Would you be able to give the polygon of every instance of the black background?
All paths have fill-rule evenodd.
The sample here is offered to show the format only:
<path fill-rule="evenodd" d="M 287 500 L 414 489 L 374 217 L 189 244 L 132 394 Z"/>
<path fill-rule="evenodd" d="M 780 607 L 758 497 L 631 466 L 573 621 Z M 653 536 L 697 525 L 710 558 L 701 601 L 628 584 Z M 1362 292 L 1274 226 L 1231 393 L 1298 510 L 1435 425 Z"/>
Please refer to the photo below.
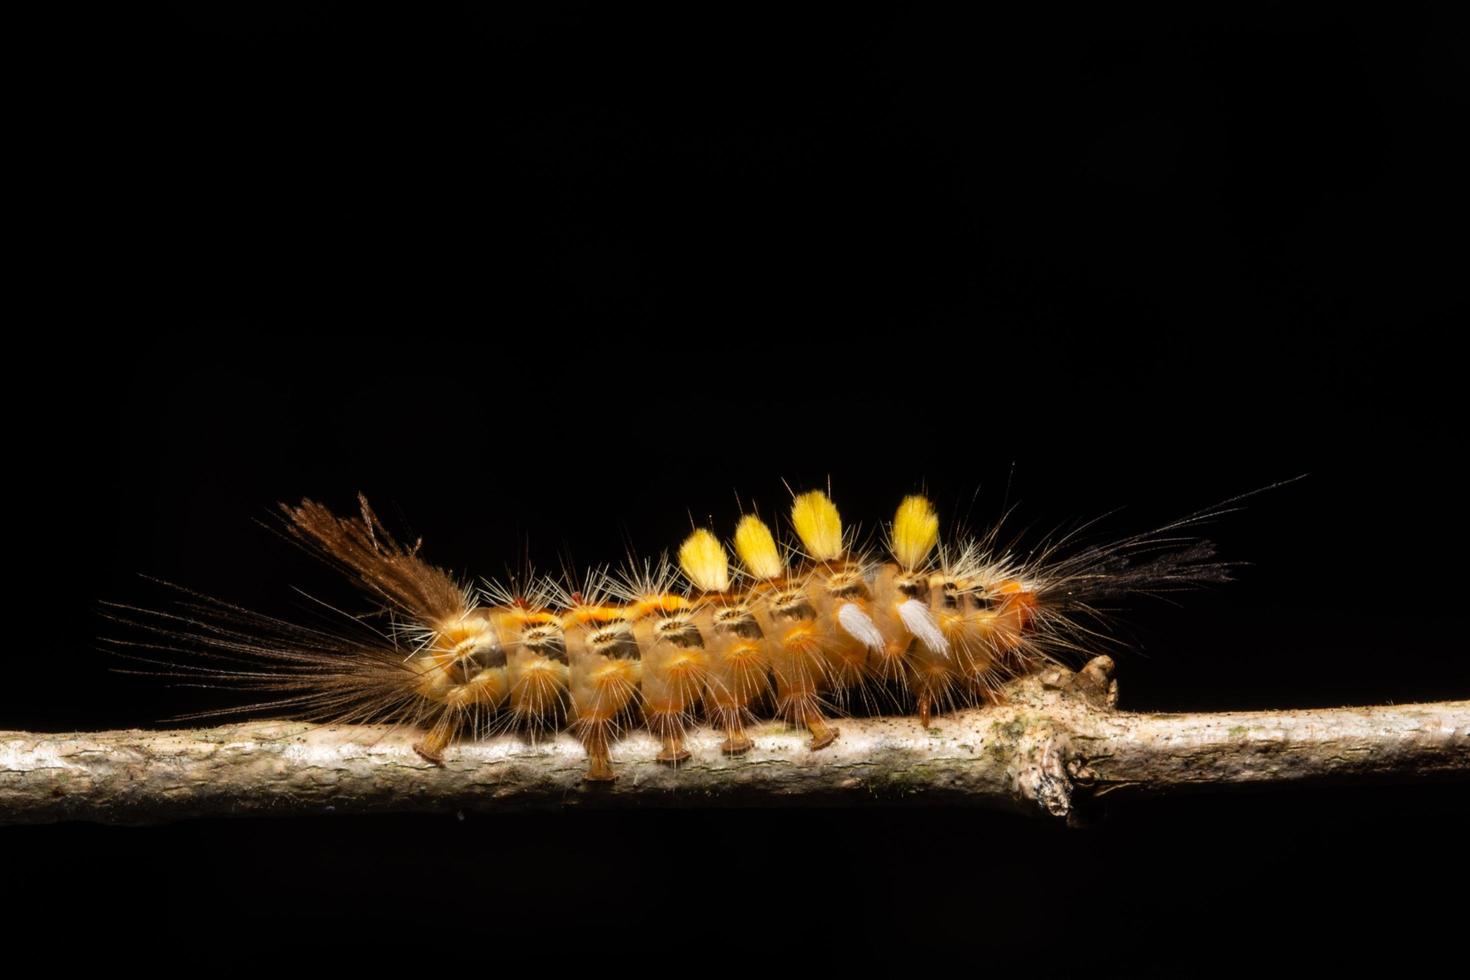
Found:
<path fill-rule="evenodd" d="M 1146 711 L 1307 707 L 1464 697 L 1462 421 L 1466 42 L 1457 25 L 1413 7 L 1370 19 L 1266 6 L 1215 14 L 954 14 L 765 8 L 633 13 L 571 4 L 399 11 L 331 4 L 215 5 L 161 10 L 75 34 L 65 97 L 38 154 L 47 243 L 77 320 L 41 329 L 10 358 L 16 575 L 32 584 L 17 622 L 0 728 L 144 727 L 217 698 L 109 672 L 98 602 L 159 603 L 147 573 L 283 616 L 299 611 L 294 586 L 347 605 L 351 592 L 269 530 L 273 502 L 315 496 L 344 509 L 360 489 L 447 568 L 493 576 L 526 552 L 539 564 L 607 562 L 672 546 L 695 518 L 729 529 L 742 502 L 775 513 L 793 488 L 830 481 L 845 516 L 875 530 L 903 494 L 926 487 L 949 518 L 986 526 L 1012 503 L 1017 534 L 1104 515 L 1099 535 L 1135 531 L 1305 472 L 1210 525 L 1225 558 L 1243 563 L 1232 585 L 1123 610 L 1122 706 Z M 1463 786 L 1354 787 L 1119 804 L 1099 828 L 1070 833 L 992 814 L 945 810 L 563 813 L 446 819 L 202 822 L 152 829 L 33 827 L 0 833 L 25 908 L 43 913 L 78 892 L 175 915 L 385 915 L 412 933 L 556 936 L 562 953 L 741 933 L 752 952 L 786 946 L 912 965 L 950 947 L 1052 973 L 1104 962 L 1136 969 L 1284 944 L 1316 957 L 1445 943 L 1451 914 L 1433 885 L 1463 872 Z"/>

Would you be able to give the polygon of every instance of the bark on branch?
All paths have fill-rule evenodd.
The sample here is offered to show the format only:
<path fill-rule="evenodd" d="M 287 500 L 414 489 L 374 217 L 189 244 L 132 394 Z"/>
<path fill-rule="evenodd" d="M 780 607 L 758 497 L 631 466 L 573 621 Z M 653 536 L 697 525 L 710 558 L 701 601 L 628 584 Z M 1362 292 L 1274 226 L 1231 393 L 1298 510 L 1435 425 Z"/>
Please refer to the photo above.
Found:
<path fill-rule="evenodd" d="M 411 747 L 414 734 L 385 728 L 256 722 L 193 731 L 120 731 L 58 735 L 0 732 L 0 824 L 78 820 L 114 823 L 151 823 L 197 816 L 474 810 L 568 805 L 706 806 L 851 804 L 874 800 L 973 804 L 1059 817 L 1073 816 L 1086 799 L 1121 790 L 1152 793 L 1261 784 L 1470 776 L 1470 701 L 1280 712 L 1144 714 L 1117 711 L 1111 659 L 1101 656 L 1076 673 L 1058 669 L 1011 684 L 1005 705 L 938 718 L 925 730 L 916 717 L 845 719 L 838 742 L 819 752 L 808 751 L 806 735 L 771 724 L 755 730 L 756 749 L 734 760 L 720 755 L 717 736 L 707 732 L 690 740 L 693 758 L 674 771 L 652 760 L 658 747 L 646 734 L 632 734 L 615 752 L 620 779 L 610 784 L 584 783 L 585 755 L 569 735 L 535 746 L 507 737 L 453 748 L 442 768 L 424 761 Z"/>

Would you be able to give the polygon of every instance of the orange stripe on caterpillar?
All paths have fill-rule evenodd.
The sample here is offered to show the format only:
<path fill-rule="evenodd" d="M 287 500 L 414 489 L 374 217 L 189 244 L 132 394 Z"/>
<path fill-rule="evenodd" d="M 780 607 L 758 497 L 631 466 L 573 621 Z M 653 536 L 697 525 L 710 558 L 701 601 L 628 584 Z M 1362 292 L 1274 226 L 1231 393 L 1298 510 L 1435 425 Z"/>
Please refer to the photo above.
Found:
<path fill-rule="evenodd" d="M 643 725 L 660 740 L 659 760 L 675 766 L 690 756 L 685 741 L 691 726 L 707 722 L 723 734 L 722 752 L 738 756 L 753 745 L 745 726 L 754 718 L 777 718 L 810 731 L 813 751 L 838 738 L 833 709 L 855 703 L 916 712 L 926 725 L 933 714 L 996 701 L 1003 682 L 1091 644 L 1099 636 L 1089 623 L 1100 597 L 1227 577 L 1206 542 L 1177 535 L 1193 518 L 1105 546 L 1069 547 L 1065 537 L 1023 560 L 985 540 L 944 545 L 933 506 L 922 495 L 904 498 L 887 530 L 883 554 L 856 545 L 828 495 L 813 491 L 794 496 L 789 519 L 797 541 L 783 546 L 763 521 L 746 515 L 732 534 L 738 569 L 713 530 L 696 529 L 678 549 L 678 566 L 661 559 L 613 576 L 599 570 L 575 587 L 527 574 L 515 585 L 489 584 L 480 597 L 386 534 L 364 499 L 357 518 L 340 518 L 311 501 L 283 509 L 294 535 L 345 573 L 380 605 L 406 620 L 393 639 L 407 638 L 407 654 L 320 642 L 305 653 L 268 629 L 251 641 L 248 617 L 232 651 L 258 667 L 240 676 L 276 678 L 301 694 L 317 718 L 390 718 L 423 730 L 417 750 L 436 763 L 454 742 L 502 727 L 537 735 L 570 729 L 588 751 L 588 780 L 615 779 L 612 752 L 625 729 Z M 206 652 L 222 649 L 207 611 L 168 630 L 151 628 Z M 240 677 L 213 671 L 212 680 L 229 684 Z"/>

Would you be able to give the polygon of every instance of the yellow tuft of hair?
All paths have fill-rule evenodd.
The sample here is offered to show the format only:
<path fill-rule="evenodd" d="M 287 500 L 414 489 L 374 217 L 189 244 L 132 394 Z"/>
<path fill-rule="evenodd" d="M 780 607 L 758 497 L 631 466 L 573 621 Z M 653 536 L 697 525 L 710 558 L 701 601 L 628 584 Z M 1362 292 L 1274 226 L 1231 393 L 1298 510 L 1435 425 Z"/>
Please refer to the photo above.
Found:
<path fill-rule="evenodd" d="M 784 562 L 772 533 L 766 524 L 753 515 L 746 515 L 737 526 L 734 538 L 735 549 L 746 569 L 755 578 L 765 580 L 780 578 L 785 574 Z"/>
<path fill-rule="evenodd" d="M 791 520 L 808 554 L 816 561 L 830 561 L 840 557 L 843 552 L 842 527 L 839 513 L 832 501 L 822 491 L 812 491 L 797 496 L 793 501 L 791 509 Z"/>
<path fill-rule="evenodd" d="M 922 563 L 937 544 L 939 523 L 935 510 L 927 498 L 917 495 L 905 497 L 897 510 L 892 530 L 891 546 L 894 557 L 905 570 L 913 570 Z"/>
<path fill-rule="evenodd" d="M 678 554 L 679 563 L 685 574 L 697 588 L 705 592 L 726 592 L 729 588 L 729 567 L 725 550 L 714 534 L 707 529 L 697 529 L 686 538 L 680 547 Z"/>

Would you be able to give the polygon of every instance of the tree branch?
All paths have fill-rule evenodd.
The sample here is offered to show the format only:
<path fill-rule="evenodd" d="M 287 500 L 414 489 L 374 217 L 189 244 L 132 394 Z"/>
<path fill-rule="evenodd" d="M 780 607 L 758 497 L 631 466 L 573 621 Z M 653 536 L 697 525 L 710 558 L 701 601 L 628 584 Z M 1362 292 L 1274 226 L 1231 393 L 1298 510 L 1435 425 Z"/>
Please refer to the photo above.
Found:
<path fill-rule="evenodd" d="M 1005 705 L 940 717 L 924 730 L 916 717 L 844 719 L 838 741 L 820 752 L 808 751 L 806 735 L 771 723 L 754 730 L 755 750 L 734 760 L 720 755 L 717 736 L 706 731 L 689 740 L 693 758 L 676 771 L 652 760 L 658 747 L 646 733 L 633 733 L 614 751 L 620 779 L 610 784 L 584 783 L 585 757 L 581 746 L 566 734 L 534 747 L 512 736 L 452 748 L 443 767 L 429 764 L 412 750 L 413 733 L 378 727 L 256 722 L 192 731 L 120 731 L 58 735 L 0 732 L 0 824 L 82 820 L 111 823 L 152 823 L 198 816 L 475 810 L 567 805 L 626 806 L 850 805 L 874 800 L 961 803 L 1061 817 L 1074 816 L 1085 800 L 1118 791 L 1161 793 L 1175 790 L 1383 778 L 1398 780 L 1470 776 L 1470 701 L 1280 712 L 1144 714 L 1117 711 L 1111 659 L 1101 656 L 1076 673 L 1058 669 L 1010 684 Z"/>

